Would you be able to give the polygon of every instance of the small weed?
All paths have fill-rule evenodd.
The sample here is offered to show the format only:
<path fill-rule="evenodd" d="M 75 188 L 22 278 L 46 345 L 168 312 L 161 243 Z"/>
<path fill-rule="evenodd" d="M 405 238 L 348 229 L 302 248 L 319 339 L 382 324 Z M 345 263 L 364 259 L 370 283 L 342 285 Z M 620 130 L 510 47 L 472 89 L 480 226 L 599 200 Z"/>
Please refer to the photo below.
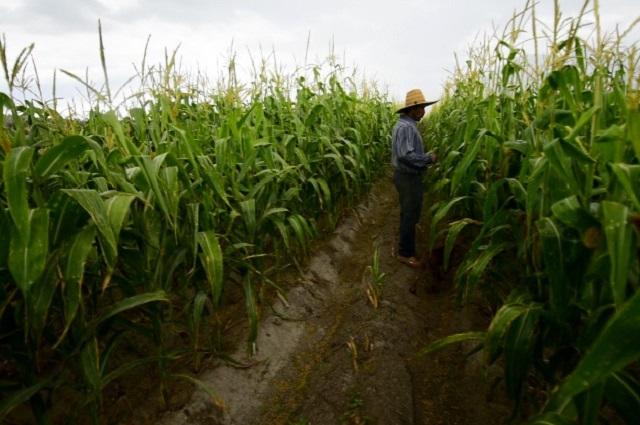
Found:
<path fill-rule="evenodd" d="M 311 425 L 311 424 L 310 420 L 309 420 L 304 417 L 300 417 L 292 421 L 290 421 L 288 425 Z"/>
<path fill-rule="evenodd" d="M 373 307 L 377 309 L 383 292 L 386 275 L 385 273 L 381 271 L 379 257 L 379 248 L 375 247 L 371 265 L 367 266 L 363 275 L 363 281 L 366 281 L 367 286 L 366 291 L 367 296 Z"/>
<path fill-rule="evenodd" d="M 365 416 L 363 416 L 361 411 L 364 405 L 364 401 L 358 393 L 354 393 L 351 397 L 348 404 L 345 412 L 342 416 L 342 423 L 350 425 L 365 425 L 372 424 L 371 419 Z"/>

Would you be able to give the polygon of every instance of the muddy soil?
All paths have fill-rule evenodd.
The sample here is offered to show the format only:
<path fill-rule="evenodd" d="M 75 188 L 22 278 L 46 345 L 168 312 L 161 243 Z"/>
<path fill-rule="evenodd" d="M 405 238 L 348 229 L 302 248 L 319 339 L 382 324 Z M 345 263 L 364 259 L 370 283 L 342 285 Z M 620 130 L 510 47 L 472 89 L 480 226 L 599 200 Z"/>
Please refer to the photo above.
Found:
<path fill-rule="evenodd" d="M 483 367 L 480 354 L 468 355 L 472 345 L 455 346 L 425 357 L 416 356 L 418 351 L 432 341 L 455 332 L 486 329 L 488 318 L 475 306 L 457 307 L 454 301 L 455 294 L 450 277 L 441 273 L 433 262 L 423 270 L 413 270 L 394 259 L 395 238 L 399 214 L 396 195 L 389 175 L 381 179 L 365 201 L 343 220 L 332 236 L 317 246 L 305 269 L 305 273 L 286 295 L 286 303 L 278 300 L 273 306 L 274 312 L 263 317 L 259 329 L 257 355 L 248 358 L 242 340 L 232 357 L 255 363 L 251 368 L 241 369 L 223 364 L 200 375 L 200 379 L 215 389 L 218 398 L 215 402 L 204 392 L 197 390 L 181 408 L 164 414 L 159 423 L 163 425 L 193 424 L 224 425 L 278 424 L 291 425 L 381 424 L 499 424 L 510 415 L 510 407 L 500 386 L 493 385 L 499 372 Z M 379 247 L 381 271 L 385 273 L 384 288 L 376 309 L 365 292 L 371 275 L 365 270 L 371 263 L 375 247 Z"/>

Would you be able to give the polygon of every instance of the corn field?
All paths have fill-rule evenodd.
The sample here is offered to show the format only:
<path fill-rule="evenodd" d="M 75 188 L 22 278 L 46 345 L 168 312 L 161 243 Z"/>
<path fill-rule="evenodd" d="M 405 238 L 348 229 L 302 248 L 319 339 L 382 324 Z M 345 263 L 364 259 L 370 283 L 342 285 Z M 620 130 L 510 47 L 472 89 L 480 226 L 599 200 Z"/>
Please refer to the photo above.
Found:
<path fill-rule="evenodd" d="M 156 66 L 143 62 L 126 86 L 111 90 L 102 39 L 99 31 L 103 82 L 98 86 L 70 72 L 60 71 L 86 92 L 88 113 L 61 112 L 55 92 L 47 100 L 36 77 L 27 88 L 23 78 L 34 46 L 25 47 L 16 58 L 8 58 L 6 37 L 0 40 L 0 61 L 8 89 L 0 99 L 0 421 L 16 415 L 39 424 L 57 422 L 60 403 L 73 407 L 67 423 L 105 422 L 105 394 L 117 381 L 151 370 L 159 379 L 162 396 L 178 379 L 214 392 L 176 365 L 189 364 L 196 373 L 206 359 L 222 355 L 223 309 L 240 293 L 250 333 L 247 350 L 254 351 L 261 307 L 271 295 L 283 293 L 276 277 L 280 271 L 299 266 L 319 232 L 332 227 L 344 209 L 365 192 L 387 166 L 394 107 L 372 84 L 358 83 L 339 65 L 311 66 L 286 75 L 262 63 L 250 82 L 239 83 L 232 58 L 226 76 L 216 84 L 178 72 L 176 51 Z M 453 268 L 459 302 L 481 299 L 494 314 L 487 330 L 450 335 L 422 349 L 421 355 L 461 341 L 476 341 L 488 365 L 499 365 L 505 390 L 514 405 L 511 421 L 543 424 L 637 423 L 640 406 L 640 76 L 638 41 L 628 38 L 640 21 L 612 33 L 602 32 L 599 0 L 587 0 L 577 17 L 563 18 L 558 0 L 551 24 L 539 21 L 533 0 L 508 23 L 503 34 L 471 48 L 466 59 L 458 62 L 443 98 L 420 125 L 427 149 L 436 151 L 439 161 L 428 173 L 425 239 L 429 250 L 442 249 L 444 269 Z M 368 301 L 377 309 L 384 276 L 376 249 L 369 273 Z M 18 101 L 18 92 L 38 94 L 31 100 Z"/>
<path fill-rule="evenodd" d="M 110 90 L 102 43 L 99 39 L 105 82 L 97 88 L 70 72 L 92 103 L 87 117 L 63 116 L 56 108 L 56 101 L 35 100 L 18 103 L 12 94 L 32 49 L 26 47 L 14 61 L 7 59 L 5 38 L 0 51 L 9 93 L 0 93 L 0 284 L 0 349 L 2 353 L 0 419 L 17 409 L 30 409 L 36 423 L 50 423 L 53 408 L 62 392 L 77 418 L 90 418 L 98 424 L 104 411 L 102 394 L 110 384 L 140 368 L 152 368 L 161 379 L 161 391 L 180 378 L 199 384 L 193 377 L 173 373 L 172 364 L 189 358 L 196 370 L 204 357 L 216 355 L 219 345 L 218 312 L 230 291 L 242 292 L 251 331 L 250 350 L 254 342 L 260 304 L 265 291 L 280 289 L 272 275 L 304 257 L 321 221 L 331 224 L 385 166 L 393 114 L 384 96 L 365 84 L 360 89 L 340 65 L 314 66 L 287 76 L 264 67 L 245 86 L 237 81 L 233 60 L 229 65 L 229 76 L 212 88 L 199 79 L 192 80 L 176 71 L 175 51 L 161 66 L 142 65 L 134 79 L 140 87 L 120 105 Z M 145 355 L 132 357 L 131 340 L 137 348 L 145 347 Z"/>
<path fill-rule="evenodd" d="M 424 349 L 425 353 L 459 341 L 479 341 L 487 362 L 503 365 L 505 390 L 515 402 L 514 419 L 527 415 L 531 424 L 609 423 L 613 411 L 628 424 L 637 423 L 640 410 L 640 387 L 637 361 L 640 356 L 640 270 L 638 236 L 640 229 L 640 73 L 637 40 L 626 39 L 633 27 L 606 34 L 600 28 L 600 1 L 586 1 L 579 16 L 563 20 L 557 1 L 553 25 L 545 27 L 536 17 L 535 2 L 528 2 L 524 11 L 515 15 L 502 35 L 471 49 L 467 60 L 460 62 L 447 88 L 446 96 L 423 124 L 425 144 L 443 159 L 430 175 L 429 247 L 443 249 L 444 268 L 449 267 L 456 242 L 466 249 L 454 276 L 460 300 L 466 300 L 479 290 L 494 308 L 494 316 L 487 331 L 452 335 Z"/>

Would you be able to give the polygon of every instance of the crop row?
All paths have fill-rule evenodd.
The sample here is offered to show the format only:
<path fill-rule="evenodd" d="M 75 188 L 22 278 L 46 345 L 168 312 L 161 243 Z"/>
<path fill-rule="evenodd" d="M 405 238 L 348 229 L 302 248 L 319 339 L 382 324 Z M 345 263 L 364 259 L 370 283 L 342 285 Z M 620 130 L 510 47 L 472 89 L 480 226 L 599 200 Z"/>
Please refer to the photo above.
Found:
<path fill-rule="evenodd" d="M 336 65 L 326 72 L 320 67 L 288 77 L 263 70 L 251 85 L 241 86 L 233 78 L 213 91 L 202 84 L 191 84 L 174 70 L 172 59 L 163 68 L 151 67 L 140 78 L 141 90 L 118 109 L 110 108 L 111 96 L 107 86 L 97 90 L 84 83 L 95 102 L 85 118 L 62 117 L 48 101 L 26 101 L 18 105 L 10 94 L 0 93 L 0 170 L 0 342 L 2 375 L 0 419 L 27 402 L 37 423 L 45 423 L 60 405 L 60 393 L 75 407 L 70 422 L 87 415 L 99 423 L 103 406 L 102 393 L 111 383 L 143 366 L 155 371 L 164 391 L 168 382 L 185 376 L 172 374 L 171 362 L 189 357 L 197 369 L 203 357 L 217 354 L 216 336 L 221 328 L 216 315 L 230 292 L 242 292 L 254 343 L 261 297 L 266 287 L 280 290 L 272 276 L 304 254 L 316 234 L 318 218 L 337 217 L 342 207 L 362 192 L 385 164 L 392 111 L 384 98 L 373 89 L 358 90 Z M 12 74 L 6 73 L 10 90 L 14 89 Z"/>
<path fill-rule="evenodd" d="M 432 205 L 429 244 L 444 250 L 444 267 L 448 267 L 456 240 L 467 249 L 457 268 L 456 281 L 461 298 L 468 298 L 479 289 L 497 310 L 487 331 L 452 336 L 424 350 L 429 351 L 460 340 L 477 340 L 482 346 L 488 363 L 502 362 L 506 391 L 516 403 L 515 414 L 540 411 L 530 423 L 597 423 L 611 417 L 603 413 L 613 411 L 628 423 L 637 423 L 640 395 L 636 362 L 640 355 L 640 270 L 638 236 L 640 228 L 640 82 L 638 48 L 624 38 L 631 30 L 605 35 L 599 27 L 599 2 L 586 1 L 580 15 L 563 21 L 557 2 L 554 25 L 544 29 L 536 17 L 533 1 L 507 25 L 504 35 L 471 50 L 467 61 L 459 66 L 449 86 L 447 97 L 430 116 L 423 129 L 427 146 L 435 149 L 443 160 L 431 176 Z"/>

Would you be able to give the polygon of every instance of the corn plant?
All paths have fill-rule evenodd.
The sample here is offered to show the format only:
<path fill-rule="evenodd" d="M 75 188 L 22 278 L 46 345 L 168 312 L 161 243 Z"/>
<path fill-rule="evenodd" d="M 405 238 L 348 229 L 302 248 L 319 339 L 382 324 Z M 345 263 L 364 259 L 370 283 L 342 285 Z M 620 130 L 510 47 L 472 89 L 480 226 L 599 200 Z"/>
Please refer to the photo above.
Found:
<path fill-rule="evenodd" d="M 172 381 L 177 378 L 201 385 L 196 379 L 175 371 L 176 360 L 190 359 L 196 371 L 204 358 L 220 354 L 218 312 L 225 305 L 230 288 L 237 285 L 244 297 L 250 332 L 249 345 L 253 350 L 264 288 L 279 290 L 273 274 L 304 256 L 317 232 L 317 221 L 327 215 L 337 216 L 343 207 L 365 190 L 385 164 L 393 112 L 384 96 L 371 89 L 359 91 L 340 66 L 316 66 L 285 77 L 264 67 L 247 86 L 240 85 L 231 62 L 228 75 L 212 88 L 201 78 L 193 79 L 176 71 L 176 52 L 167 55 L 164 64 L 148 66 L 145 57 L 131 84 L 138 83 L 133 95 L 118 100 L 123 88 L 111 92 L 101 31 L 99 52 L 105 81 L 98 87 L 69 72 L 62 72 L 86 89 L 90 107 L 83 116 L 64 116 L 55 109 L 56 102 L 26 100 L 20 104 L 11 94 L 0 93 L 0 294 L 0 349 L 7 369 L 1 387 L 0 418 L 7 418 L 16 407 L 28 403 L 37 423 L 49 423 L 59 393 L 67 394 L 74 406 L 63 409 L 98 424 L 102 421 L 104 392 L 112 382 L 144 366 L 158 375 L 162 395 L 166 397 Z M 15 76 L 23 72 L 31 48 L 25 49 L 11 66 L 2 41 L 0 56 L 10 88 L 14 87 Z M 185 334 L 185 345 L 175 343 Z"/>
<path fill-rule="evenodd" d="M 640 82 L 637 46 L 625 39 L 639 19 L 628 29 L 614 34 L 602 34 L 599 22 L 599 1 L 585 1 L 580 15 L 563 21 L 557 1 L 551 28 L 536 19 L 535 2 L 528 2 L 523 12 L 515 14 L 503 36 L 471 50 L 468 61 L 458 66 L 445 99 L 428 118 L 423 132 L 428 145 L 438 151 L 442 160 L 431 185 L 438 202 L 430 211 L 435 220 L 428 237 L 433 246 L 444 239 L 446 267 L 456 241 L 463 235 L 466 253 L 455 274 L 462 300 L 478 289 L 495 301 L 497 310 L 487 331 L 455 335 L 426 348 L 426 352 L 464 339 L 480 341 L 490 363 L 503 359 L 506 390 L 518 409 L 523 398 L 541 412 L 531 423 L 598 423 L 606 405 L 629 424 L 638 421 L 634 414 L 640 409 L 637 370 L 632 366 L 640 356 L 639 323 L 640 312 L 638 238 L 640 210 Z M 529 397 L 524 388 L 530 384 L 547 394 L 544 403 Z M 594 24 L 594 36 L 584 35 L 584 23 L 589 17 Z M 534 42 L 521 42 L 522 35 L 529 27 Z M 539 48 L 546 41 L 548 52 L 540 55 Z"/>

